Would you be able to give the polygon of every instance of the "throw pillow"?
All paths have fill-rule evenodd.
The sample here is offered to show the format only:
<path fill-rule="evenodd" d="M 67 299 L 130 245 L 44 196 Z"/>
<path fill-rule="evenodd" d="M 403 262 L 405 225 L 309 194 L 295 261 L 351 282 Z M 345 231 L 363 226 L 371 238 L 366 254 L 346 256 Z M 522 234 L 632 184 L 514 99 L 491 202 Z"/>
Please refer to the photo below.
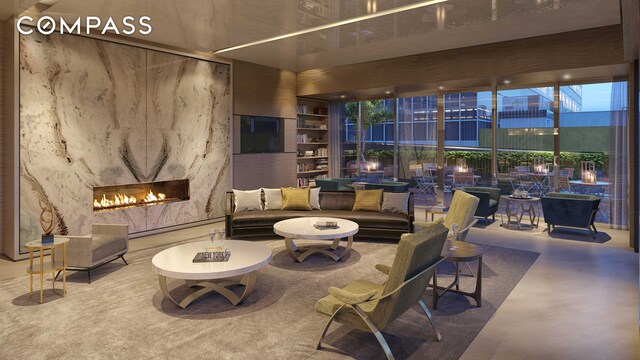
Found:
<path fill-rule="evenodd" d="M 383 190 L 381 189 L 374 190 L 355 190 L 355 201 L 353 206 L 352 211 L 381 211 L 381 205 Z"/>
<path fill-rule="evenodd" d="M 313 210 L 321 210 L 320 206 L 319 197 L 321 188 L 319 187 L 317 188 L 311 188 L 310 191 L 310 205 Z"/>
<path fill-rule="evenodd" d="M 282 188 L 282 210 L 311 210 L 309 199 L 310 189 L 307 187 L 303 188 Z"/>
<path fill-rule="evenodd" d="M 264 210 L 282 210 L 282 192 L 280 188 L 274 189 L 262 188 L 263 192 L 264 192 L 265 198 Z"/>
<path fill-rule="evenodd" d="M 241 211 L 248 211 L 263 210 L 262 205 L 262 201 L 261 197 L 262 193 L 262 189 L 245 191 L 233 189 L 234 197 L 234 203 L 235 209 L 234 213 Z"/>
<path fill-rule="evenodd" d="M 408 208 L 409 192 L 399 193 L 384 192 L 383 195 L 382 211 L 388 212 L 392 212 L 404 214 L 408 214 Z"/>

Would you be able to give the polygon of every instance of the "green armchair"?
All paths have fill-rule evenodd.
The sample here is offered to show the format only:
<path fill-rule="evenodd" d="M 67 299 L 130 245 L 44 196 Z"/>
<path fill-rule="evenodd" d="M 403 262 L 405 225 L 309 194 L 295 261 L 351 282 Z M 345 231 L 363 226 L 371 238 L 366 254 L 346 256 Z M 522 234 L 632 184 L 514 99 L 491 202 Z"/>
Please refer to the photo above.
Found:
<path fill-rule="evenodd" d="M 446 228 L 450 230 L 454 224 L 458 224 L 459 230 L 457 237 L 453 240 L 459 240 L 464 241 L 471 227 L 476 224 L 478 220 L 475 217 L 475 213 L 479 202 L 479 198 L 463 191 L 456 191 L 453 196 L 453 198 L 448 211 L 445 217 L 438 219 L 434 222 L 415 222 L 414 225 L 427 228 L 439 223 L 443 223 Z"/>
<path fill-rule="evenodd" d="M 379 183 L 368 183 L 364 184 L 365 190 L 376 189 L 383 189 L 384 192 L 407 192 L 409 188 L 409 182 L 402 182 L 384 181 Z"/>
<path fill-rule="evenodd" d="M 322 191 L 347 191 L 354 189 L 346 185 L 352 184 L 355 180 L 351 178 L 322 178 L 320 179 L 316 179 L 316 186 L 320 187 Z"/>
<path fill-rule="evenodd" d="M 476 217 L 484 217 L 486 223 L 489 216 L 492 216 L 492 220 L 495 221 L 495 214 L 499 208 L 500 194 L 500 188 L 482 187 L 463 187 L 453 190 L 456 191 L 463 191 L 477 197 L 479 201 L 475 214 Z"/>
<path fill-rule="evenodd" d="M 315 306 L 316 312 L 329 318 L 316 347 L 320 349 L 324 338 L 332 322 L 336 321 L 374 334 L 384 351 L 387 359 L 394 359 L 392 353 L 380 330 L 384 328 L 418 302 L 424 312 L 439 341 L 441 336 L 428 309 L 422 300 L 425 290 L 434 274 L 436 266 L 445 259 L 440 255 L 446 239 L 448 231 L 443 225 L 439 224 L 401 238 L 399 243 L 394 261 L 392 266 L 376 265 L 376 269 L 388 275 L 386 282 L 380 284 L 362 280 L 355 281 L 343 288 L 330 287 L 328 295 L 318 301 Z"/>

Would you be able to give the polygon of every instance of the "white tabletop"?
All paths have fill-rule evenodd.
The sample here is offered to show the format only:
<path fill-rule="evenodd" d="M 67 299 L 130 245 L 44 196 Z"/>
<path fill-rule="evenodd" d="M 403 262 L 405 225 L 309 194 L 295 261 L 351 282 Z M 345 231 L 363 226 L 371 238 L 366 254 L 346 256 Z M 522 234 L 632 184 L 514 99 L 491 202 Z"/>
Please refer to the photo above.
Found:
<path fill-rule="evenodd" d="M 298 239 L 321 240 L 330 240 L 350 236 L 356 234 L 359 229 L 358 224 L 350 220 L 327 217 L 301 217 L 281 221 L 274 224 L 274 232 L 279 235 L 289 238 Z M 313 226 L 318 222 L 324 222 L 327 221 L 333 221 L 338 223 L 338 229 L 333 229 L 319 230 Z"/>
<path fill-rule="evenodd" d="M 224 246 L 232 252 L 228 262 L 213 262 L 193 263 L 192 261 L 198 252 L 202 252 L 207 247 L 216 246 L 210 240 L 202 241 L 178 245 L 162 251 L 154 256 L 152 260 L 152 268 L 160 275 L 177 279 L 194 280 L 215 279 L 226 278 L 245 274 L 259 269 L 270 263 L 272 259 L 272 250 L 265 245 L 258 242 L 231 240 L 224 240 Z"/>
<path fill-rule="evenodd" d="M 69 238 L 56 236 L 52 242 L 46 243 L 42 243 L 42 240 L 36 240 L 25 243 L 25 247 L 30 248 L 45 248 L 57 246 L 61 245 L 65 243 L 69 242 Z"/>
<path fill-rule="evenodd" d="M 599 181 L 590 183 L 591 182 L 584 182 L 580 180 L 570 180 L 569 183 L 573 185 L 577 185 L 594 186 L 608 186 L 611 184 L 608 182 Z"/>
<path fill-rule="evenodd" d="M 503 198 L 507 200 L 507 201 L 522 202 L 535 202 L 540 201 L 540 198 L 539 197 L 519 198 L 513 197 L 509 195 L 501 195 L 501 198 Z"/>

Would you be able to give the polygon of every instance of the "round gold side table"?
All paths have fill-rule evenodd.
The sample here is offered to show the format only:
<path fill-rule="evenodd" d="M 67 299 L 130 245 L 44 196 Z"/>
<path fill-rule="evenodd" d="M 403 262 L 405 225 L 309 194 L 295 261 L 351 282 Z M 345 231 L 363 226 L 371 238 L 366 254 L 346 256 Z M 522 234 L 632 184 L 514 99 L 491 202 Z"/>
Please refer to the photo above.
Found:
<path fill-rule="evenodd" d="M 55 293 L 55 282 L 56 276 L 53 274 L 57 271 L 62 271 L 63 289 L 62 297 L 64 297 L 66 293 L 66 266 L 68 238 L 60 237 L 56 237 L 53 242 L 43 244 L 41 240 L 37 240 L 26 243 L 25 246 L 29 251 L 29 266 L 26 270 L 30 277 L 30 296 L 33 292 L 33 274 L 40 274 L 40 303 L 43 303 L 43 281 L 45 273 L 52 273 L 52 288 Z M 35 264 L 34 265 L 33 258 L 34 251 L 39 251 L 39 263 Z M 58 248 L 62 248 L 62 260 L 56 260 L 56 251 Z M 44 262 L 45 250 L 50 250 L 50 261 Z"/>

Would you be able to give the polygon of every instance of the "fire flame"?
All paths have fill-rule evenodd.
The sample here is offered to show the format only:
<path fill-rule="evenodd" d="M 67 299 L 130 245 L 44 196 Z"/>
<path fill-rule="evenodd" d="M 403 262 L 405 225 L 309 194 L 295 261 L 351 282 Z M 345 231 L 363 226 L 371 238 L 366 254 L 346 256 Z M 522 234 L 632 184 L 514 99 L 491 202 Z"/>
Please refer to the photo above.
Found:
<path fill-rule="evenodd" d="M 104 208 L 118 206 L 123 206 L 135 204 L 139 201 L 133 196 L 129 196 L 125 194 L 116 194 L 112 199 L 108 199 L 104 194 L 100 200 L 95 199 L 93 204 L 94 208 Z M 158 193 L 156 196 L 152 191 L 149 191 L 141 202 L 146 203 L 161 201 L 166 199 L 166 195 L 162 193 Z"/>

